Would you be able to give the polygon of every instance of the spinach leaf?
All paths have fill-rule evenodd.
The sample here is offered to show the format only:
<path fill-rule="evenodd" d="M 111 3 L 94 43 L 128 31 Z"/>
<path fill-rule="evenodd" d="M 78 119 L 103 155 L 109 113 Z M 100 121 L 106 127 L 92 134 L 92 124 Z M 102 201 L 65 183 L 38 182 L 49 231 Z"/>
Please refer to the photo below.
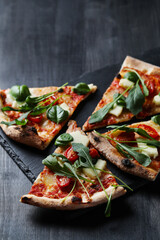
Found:
<path fill-rule="evenodd" d="M 89 87 L 86 83 L 81 82 L 77 84 L 76 84 L 74 88 L 73 87 L 73 92 L 77 93 L 79 95 L 88 94 L 86 93 L 90 92 L 90 88 Z"/>
<path fill-rule="evenodd" d="M 57 105 L 56 105 L 54 106 L 53 106 L 47 110 L 47 118 L 52 121 L 58 124 L 59 123 L 60 123 L 66 120 L 69 116 L 69 115 L 68 111 L 64 110 L 64 109 Z"/>
<path fill-rule="evenodd" d="M 68 133 L 64 133 L 62 134 L 56 139 L 55 144 L 57 146 L 64 146 L 68 145 L 72 140 L 73 142 L 73 137 Z"/>
<path fill-rule="evenodd" d="M 126 73 L 125 74 L 123 78 L 128 79 L 128 80 L 133 82 L 136 83 L 139 78 L 135 72 L 131 71 L 130 71 Z"/>
<path fill-rule="evenodd" d="M 116 104 L 121 106 L 126 107 L 126 97 L 125 97 L 122 95 L 116 102 Z M 122 94 L 118 93 L 115 93 L 113 97 L 113 101 L 114 100 L 120 96 Z"/>
<path fill-rule="evenodd" d="M 141 77 L 136 70 L 131 69 L 127 68 L 124 69 L 126 69 L 131 71 L 131 72 L 136 74 L 138 78 L 137 80 L 141 80 L 140 81 L 142 85 L 144 96 L 149 96 L 149 91 L 147 87 L 144 82 L 144 81 Z"/>
<path fill-rule="evenodd" d="M 31 95 L 31 94 L 28 87 L 25 85 L 20 85 L 22 86 L 16 85 L 14 86 L 12 86 L 10 90 L 10 93 L 16 100 L 17 101 L 21 102 L 25 101 L 27 97 Z"/>
<path fill-rule="evenodd" d="M 129 94 L 126 99 L 126 108 L 135 115 L 136 115 L 140 112 L 142 111 L 142 107 L 145 101 L 145 98 L 140 87 L 138 83 L 138 80 L 136 84 L 129 92 Z"/>
<path fill-rule="evenodd" d="M 155 115 L 157 116 L 153 116 L 151 119 L 152 121 L 159 125 L 160 125 L 160 115 Z"/>

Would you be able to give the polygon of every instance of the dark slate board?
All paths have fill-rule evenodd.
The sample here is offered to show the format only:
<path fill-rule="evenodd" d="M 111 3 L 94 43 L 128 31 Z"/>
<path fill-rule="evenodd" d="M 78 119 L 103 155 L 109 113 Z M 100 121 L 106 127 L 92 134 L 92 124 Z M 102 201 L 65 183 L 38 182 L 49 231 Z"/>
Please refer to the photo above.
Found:
<path fill-rule="evenodd" d="M 48 155 L 53 152 L 55 148 L 53 142 L 50 145 L 46 150 L 42 151 L 20 144 L 13 141 L 7 137 L 1 130 L 0 143 L 2 147 L 6 150 L 9 155 L 18 166 L 28 178 L 32 183 L 43 168 L 42 160 Z M 101 98 L 106 88 L 108 87 L 120 68 L 121 64 L 116 64 L 118 65 L 107 66 L 103 68 L 90 73 L 86 73 L 81 76 L 75 80 L 70 81 L 68 85 L 73 85 L 78 82 L 82 81 L 83 82 L 97 84 L 98 88 L 97 92 L 79 105 L 79 106 L 72 117 L 72 119 L 76 120 L 79 126 L 83 125 L 89 115 L 91 114 L 98 102 Z M 124 181 L 130 186 L 134 189 L 136 189 L 148 182 L 147 181 L 137 177 L 128 174 L 123 172 L 108 162 L 108 167 L 113 173 Z M 156 49 L 147 53 L 139 59 L 152 63 L 156 65 L 160 65 L 160 49 Z M 67 127 L 66 125 L 60 133 L 65 132 Z M 105 129 L 101 129 L 101 131 L 106 131 Z"/>

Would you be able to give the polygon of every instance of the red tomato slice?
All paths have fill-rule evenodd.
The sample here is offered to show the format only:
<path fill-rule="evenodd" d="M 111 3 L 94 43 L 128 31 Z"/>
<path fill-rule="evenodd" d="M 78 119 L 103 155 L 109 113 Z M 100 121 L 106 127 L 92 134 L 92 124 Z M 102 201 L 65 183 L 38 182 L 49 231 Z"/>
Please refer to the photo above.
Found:
<path fill-rule="evenodd" d="M 142 128 L 144 130 L 153 138 L 157 138 L 159 135 L 155 129 L 150 126 L 144 124 L 140 124 L 139 123 L 138 128 Z"/>
<path fill-rule="evenodd" d="M 35 123 L 40 123 L 43 117 L 42 115 L 33 116 L 29 115 L 28 117 L 28 121 L 29 120 Z"/>
<path fill-rule="evenodd" d="M 134 132 L 126 133 L 128 132 L 123 132 L 121 133 L 115 138 L 114 139 L 121 142 L 122 141 L 135 141 L 135 136 Z"/>
<path fill-rule="evenodd" d="M 63 190 L 67 188 L 72 184 L 72 180 L 70 178 L 63 176 L 56 176 L 57 183 L 59 187 L 63 189 Z"/>
<path fill-rule="evenodd" d="M 145 81 L 145 83 L 149 91 L 149 94 L 150 96 L 154 94 L 155 90 L 155 83 L 152 81 L 149 80 Z"/>
<path fill-rule="evenodd" d="M 77 152 L 74 151 L 72 147 L 69 147 L 69 149 L 68 147 L 64 153 L 64 155 L 69 161 L 74 162 L 80 157 L 78 156 Z"/>
<path fill-rule="evenodd" d="M 98 152 L 95 148 L 91 148 L 90 150 L 89 148 L 89 153 L 92 158 L 98 158 L 99 157 L 99 153 Z"/>

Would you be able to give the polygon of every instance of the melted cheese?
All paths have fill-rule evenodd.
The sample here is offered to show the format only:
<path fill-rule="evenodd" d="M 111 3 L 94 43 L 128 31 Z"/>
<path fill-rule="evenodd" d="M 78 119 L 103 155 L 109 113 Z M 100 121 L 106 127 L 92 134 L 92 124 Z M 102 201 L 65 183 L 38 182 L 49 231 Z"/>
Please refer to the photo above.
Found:
<path fill-rule="evenodd" d="M 158 155 L 158 151 L 156 147 L 154 146 L 148 146 L 147 144 L 143 143 L 137 142 L 138 147 L 141 148 L 140 152 L 150 157 L 156 158 Z"/>
<path fill-rule="evenodd" d="M 73 137 L 74 141 L 73 139 L 72 143 L 81 143 L 85 146 L 87 147 L 89 144 L 89 138 L 85 135 L 84 135 L 79 131 L 74 131 L 76 132 L 72 132 L 69 134 Z"/>
<path fill-rule="evenodd" d="M 160 104 L 160 96 L 159 95 L 155 95 L 153 99 L 153 103 L 155 103 L 155 105 L 159 106 Z"/>
<path fill-rule="evenodd" d="M 119 87 L 120 86 L 127 89 L 129 87 L 134 86 L 134 83 L 131 81 L 127 79 L 122 78 L 119 83 Z"/>
<path fill-rule="evenodd" d="M 109 113 L 116 116 L 117 117 L 121 114 L 123 110 L 123 106 L 122 106 L 115 104 L 114 103 L 114 108 L 109 111 Z"/>

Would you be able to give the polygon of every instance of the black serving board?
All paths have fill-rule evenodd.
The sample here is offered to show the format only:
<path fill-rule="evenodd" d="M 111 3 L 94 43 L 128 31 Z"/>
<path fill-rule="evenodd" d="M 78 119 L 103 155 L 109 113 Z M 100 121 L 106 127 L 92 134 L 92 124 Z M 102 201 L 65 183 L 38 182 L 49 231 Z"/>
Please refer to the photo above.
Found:
<path fill-rule="evenodd" d="M 17 143 L 10 139 L 0 130 L 0 144 L 6 151 L 13 160 L 28 178 L 32 183 L 43 168 L 42 160 L 48 155 L 53 152 L 55 148 L 54 145 L 54 139 L 46 150 L 42 151 Z M 107 66 L 93 72 L 83 74 L 78 78 L 69 82 L 69 85 L 74 85 L 79 82 L 93 83 L 98 86 L 98 90 L 79 105 L 71 119 L 76 120 L 79 126 L 82 126 L 92 112 L 102 96 L 107 87 L 109 86 L 112 81 L 114 77 L 118 72 L 120 68 L 121 64 L 116 64 L 118 65 Z M 123 172 L 108 161 L 108 168 L 117 176 L 127 183 L 131 188 L 136 189 L 148 182 L 147 181 L 138 177 L 133 176 L 129 174 Z M 156 65 L 160 65 L 160 49 L 155 49 L 138 58 Z M 60 133 L 65 132 L 67 128 L 67 124 Z M 101 132 L 106 131 L 106 128 L 100 130 Z M 136 121 L 136 119 L 133 120 Z"/>

